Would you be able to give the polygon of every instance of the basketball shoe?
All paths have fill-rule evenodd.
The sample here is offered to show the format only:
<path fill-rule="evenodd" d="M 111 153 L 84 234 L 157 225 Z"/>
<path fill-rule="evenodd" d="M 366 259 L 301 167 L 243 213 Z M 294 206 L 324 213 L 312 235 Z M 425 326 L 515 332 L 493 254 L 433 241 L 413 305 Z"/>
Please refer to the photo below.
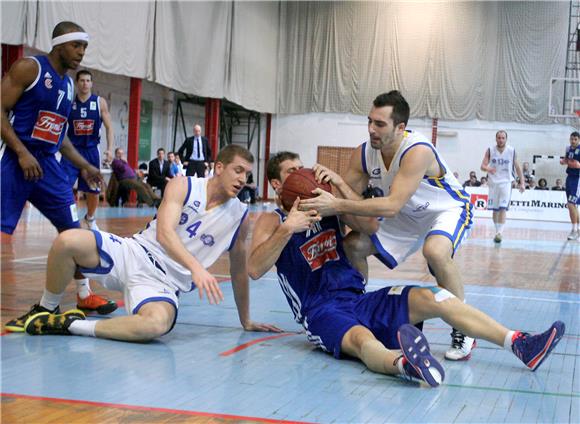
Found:
<path fill-rule="evenodd" d="M 85 215 L 84 220 L 84 222 L 88 229 L 95 231 L 99 231 L 99 228 L 97 224 L 96 223 L 96 217 L 88 218 L 88 215 Z"/>
<path fill-rule="evenodd" d="M 467 336 L 463 334 L 459 331 L 453 328 L 451 334 L 452 339 L 451 346 L 445 353 L 445 358 L 449 360 L 457 361 L 468 360 L 470 359 L 472 350 L 476 347 L 476 343 L 475 339 Z"/>
<path fill-rule="evenodd" d="M 580 237 L 580 231 L 577 230 L 577 231 L 572 230 L 567 237 L 567 240 L 578 240 Z"/>
<path fill-rule="evenodd" d="M 41 312 L 31 316 L 27 320 L 24 325 L 26 332 L 31 335 L 68 335 L 72 334 L 68 330 L 71 323 L 76 320 L 84 320 L 86 317 L 82 311 L 73 309 L 61 314 L 57 314 L 45 312 Z"/>
<path fill-rule="evenodd" d="M 81 298 L 77 293 L 77 308 L 82 310 L 91 311 L 95 311 L 101 315 L 105 315 L 111 313 L 117 309 L 118 305 L 114 301 L 108 300 L 94 293 L 92 293 L 85 298 Z"/>
<path fill-rule="evenodd" d="M 7 331 L 14 332 L 25 332 L 25 323 L 30 316 L 40 313 L 61 313 L 58 306 L 53 312 L 43 307 L 38 304 L 32 306 L 30 311 L 21 316 L 17 318 L 13 319 L 6 323 L 5 328 Z"/>
<path fill-rule="evenodd" d="M 443 368 L 434 356 L 431 355 L 428 343 L 423 333 L 414 326 L 409 324 L 404 324 L 398 329 L 397 336 L 400 347 L 403 353 L 403 373 L 401 376 L 405 379 L 412 381 L 424 381 L 432 387 L 437 387 L 442 383 L 445 377 L 445 373 Z"/>
<path fill-rule="evenodd" d="M 512 339 L 512 351 L 528 368 L 534 371 L 538 368 L 556 346 L 561 339 L 565 332 L 565 323 L 556 320 L 548 330 L 543 333 L 532 335 L 521 332 L 516 332 Z"/>

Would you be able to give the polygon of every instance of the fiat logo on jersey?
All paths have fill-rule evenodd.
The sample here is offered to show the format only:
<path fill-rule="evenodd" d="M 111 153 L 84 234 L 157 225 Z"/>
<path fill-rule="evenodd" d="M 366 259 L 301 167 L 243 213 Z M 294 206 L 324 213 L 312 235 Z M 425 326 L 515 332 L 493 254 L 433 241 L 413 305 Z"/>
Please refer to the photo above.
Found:
<path fill-rule="evenodd" d="M 320 233 L 300 247 L 301 252 L 313 271 L 320 269 L 326 262 L 339 260 L 339 256 L 336 249 L 337 245 L 336 234 L 335 230 L 331 229 Z"/>
<path fill-rule="evenodd" d="M 52 144 L 58 144 L 62 131 L 66 123 L 66 119 L 65 117 L 54 112 L 41 110 L 38 115 L 32 134 L 32 137 Z"/>
<path fill-rule="evenodd" d="M 488 199 L 488 195 L 486 194 L 471 194 L 470 197 L 470 203 L 474 205 L 476 209 L 485 210 L 487 209 Z"/>
<path fill-rule="evenodd" d="M 74 129 L 74 134 L 78 136 L 85 135 L 89 135 L 93 134 L 94 122 L 94 120 L 75 120 L 73 121 Z"/>

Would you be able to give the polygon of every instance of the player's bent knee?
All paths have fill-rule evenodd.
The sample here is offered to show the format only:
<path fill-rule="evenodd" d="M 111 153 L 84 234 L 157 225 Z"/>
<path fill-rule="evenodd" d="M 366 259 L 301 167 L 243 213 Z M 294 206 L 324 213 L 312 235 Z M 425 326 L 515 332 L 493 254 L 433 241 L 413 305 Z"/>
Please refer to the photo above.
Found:
<path fill-rule="evenodd" d="M 56 239 L 53 243 L 53 248 L 57 249 L 61 251 L 72 251 L 78 246 L 79 242 L 79 238 L 82 234 L 82 230 L 72 229 L 63 232 L 58 235 Z"/>
<path fill-rule="evenodd" d="M 147 341 L 160 337 L 169 332 L 172 326 L 175 315 L 175 311 L 172 305 L 166 302 L 153 302 L 143 306 L 138 313 L 142 320 L 138 330 L 140 339 Z"/>

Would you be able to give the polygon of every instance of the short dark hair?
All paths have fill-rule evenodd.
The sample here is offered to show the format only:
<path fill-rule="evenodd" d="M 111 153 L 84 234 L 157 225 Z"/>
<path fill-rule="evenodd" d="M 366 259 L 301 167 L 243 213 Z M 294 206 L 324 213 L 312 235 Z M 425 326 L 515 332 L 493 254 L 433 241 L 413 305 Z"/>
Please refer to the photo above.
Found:
<path fill-rule="evenodd" d="M 216 162 L 220 162 L 226 166 L 232 162 L 236 156 L 238 156 L 250 163 L 254 163 L 254 157 L 252 153 L 247 149 L 238 145 L 230 144 L 219 151 L 218 156 L 217 154 Z"/>
<path fill-rule="evenodd" d="M 280 180 L 281 178 L 280 171 L 281 173 L 280 164 L 287 160 L 291 160 L 300 159 L 299 155 L 293 152 L 285 151 L 281 151 L 272 156 L 268 161 L 267 166 L 267 177 L 269 181 L 276 179 Z"/>
<path fill-rule="evenodd" d="M 507 140 L 508 136 L 507 131 L 505 130 L 500 130 L 496 132 L 496 138 L 500 133 L 504 133 Z"/>
<path fill-rule="evenodd" d="M 57 24 L 54 28 L 52 34 L 52 38 L 53 38 L 72 32 L 85 32 L 85 30 L 79 25 L 73 22 L 69 21 L 62 21 Z"/>
<path fill-rule="evenodd" d="M 165 149 L 163 148 L 158 148 L 157 150 L 157 154 L 162 151 L 165 152 Z"/>
<path fill-rule="evenodd" d="M 114 152 L 115 154 L 120 150 L 124 150 L 120 147 L 117 147 Z"/>
<path fill-rule="evenodd" d="M 92 82 L 93 78 L 92 73 L 88 70 L 84 69 L 79 71 L 76 73 L 76 79 L 77 83 L 79 79 L 82 75 L 89 75 L 91 79 Z"/>
<path fill-rule="evenodd" d="M 576 137 L 580 138 L 580 133 L 577 131 L 575 131 L 571 133 L 570 137 Z"/>
<path fill-rule="evenodd" d="M 392 105 L 393 109 L 391 116 L 394 126 L 396 126 L 400 123 L 404 123 L 407 126 L 410 114 L 410 108 L 408 103 L 399 91 L 393 89 L 392 91 L 378 95 L 373 102 L 374 107 L 378 108 Z"/>

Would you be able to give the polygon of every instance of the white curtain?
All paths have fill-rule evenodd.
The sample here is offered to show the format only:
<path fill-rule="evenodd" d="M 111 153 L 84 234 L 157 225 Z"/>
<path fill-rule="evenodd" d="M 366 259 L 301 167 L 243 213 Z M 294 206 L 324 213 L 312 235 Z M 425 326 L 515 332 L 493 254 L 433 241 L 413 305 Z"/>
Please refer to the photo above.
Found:
<path fill-rule="evenodd" d="M 547 121 L 549 82 L 551 76 L 564 76 L 569 8 L 569 2 L 462 2 L 458 1 L 436 2 L 187 2 L 150 0 L 135 2 L 36 2 L 2 3 L 2 43 L 23 44 L 49 52 L 52 27 L 61 20 L 72 20 L 84 27 L 92 37 L 83 65 L 114 74 L 145 78 L 185 93 L 217 98 L 227 98 L 250 109 L 280 113 L 345 112 L 367 114 L 375 95 L 393 89 L 400 89 L 408 100 L 414 117 L 436 117 L 452 120 L 476 119 L 538 123 Z"/>
<path fill-rule="evenodd" d="M 565 2 L 351 2 L 283 2 L 282 7 L 282 26 L 285 30 L 281 43 L 282 60 L 279 65 L 280 94 L 277 107 L 279 113 L 338 112 L 367 113 L 376 94 L 398 88 L 408 98 L 414 117 L 436 117 L 454 120 L 478 119 L 537 123 L 547 120 L 549 81 L 551 76 L 564 75 L 569 4 Z"/>

